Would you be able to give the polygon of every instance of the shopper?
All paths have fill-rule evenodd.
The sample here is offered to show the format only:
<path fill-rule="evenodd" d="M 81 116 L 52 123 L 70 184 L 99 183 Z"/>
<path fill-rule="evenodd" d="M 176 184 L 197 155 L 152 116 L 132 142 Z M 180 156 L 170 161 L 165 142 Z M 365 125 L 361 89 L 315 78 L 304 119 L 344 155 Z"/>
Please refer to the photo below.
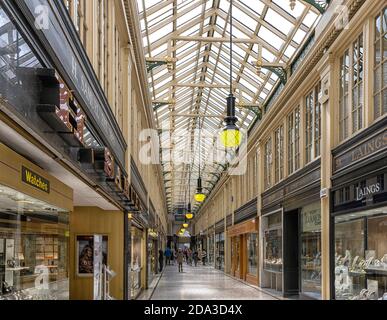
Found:
<path fill-rule="evenodd" d="M 187 263 L 188 265 L 192 266 L 193 253 L 191 249 L 189 248 L 187 251 L 187 260 L 188 258 Z"/>
<path fill-rule="evenodd" d="M 204 250 L 203 248 L 201 257 L 203 264 L 203 266 L 207 265 L 205 264 L 206 262 L 207 254 L 205 248 Z"/>
<path fill-rule="evenodd" d="M 166 258 L 166 265 L 170 265 L 172 253 L 171 249 L 168 246 L 165 250 L 164 254 Z"/>
<path fill-rule="evenodd" d="M 197 266 L 197 265 L 199 258 L 198 252 L 196 249 L 195 252 L 193 254 L 193 258 L 195 266 L 196 268 Z"/>
<path fill-rule="evenodd" d="M 160 248 L 159 253 L 159 272 L 161 273 L 163 269 L 164 258 L 164 254 L 162 250 Z"/>
<path fill-rule="evenodd" d="M 177 254 L 177 260 L 179 273 L 182 272 L 183 272 L 183 268 L 184 254 L 182 250 L 180 248 Z"/>

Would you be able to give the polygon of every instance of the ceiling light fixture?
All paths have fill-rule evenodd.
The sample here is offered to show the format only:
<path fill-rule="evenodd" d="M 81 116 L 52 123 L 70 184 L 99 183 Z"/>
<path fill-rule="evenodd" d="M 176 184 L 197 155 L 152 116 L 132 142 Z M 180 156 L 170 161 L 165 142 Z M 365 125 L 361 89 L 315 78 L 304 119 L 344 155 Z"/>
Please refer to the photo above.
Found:
<path fill-rule="evenodd" d="M 192 220 L 194 216 L 191 209 L 191 203 L 189 203 L 188 206 L 187 212 L 185 216 L 187 220 Z"/>
<path fill-rule="evenodd" d="M 224 120 L 226 125 L 220 135 L 221 143 L 227 148 L 233 148 L 238 147 L 241 143 L 242 135 L 239 129 L 236 125 L 238 120 L 235 114 L 235 109 L 236 99 L 233 94 L 233 87 L 232 83 L 233 77 L 232 71 L 233 71 L 232 59 L 233 55 L 233 21 L 232 14 L 233 2 L 234 1 L 230 0 L 230 93 L 227 99 L 227 115 Z"/>
<path fill-rule="evenodd" d="M 191 220 L 195 217 L 194 216 L 192 212 L 191 206 L 191 202 L 189 201 L 186 214 L 185 216 L 187 220 Z M 191 193 L 190 195 L 191 177 L 191 171 L 192 169 L 190 165 L 189 177 L 189 181 L 188 185 L 189 187 L 188 192 L 188 196 L 190 199 Z"/>
<path fill-rule="evenodd" d="M 203 192 L 201 174 L 201 129 L 200 118 L 199 120 L 199 177 L 197 183 L 197 188 L 196 193 L 194 197 L 197 202 L 202 203 L 206 199 L 206 195 Z"/>

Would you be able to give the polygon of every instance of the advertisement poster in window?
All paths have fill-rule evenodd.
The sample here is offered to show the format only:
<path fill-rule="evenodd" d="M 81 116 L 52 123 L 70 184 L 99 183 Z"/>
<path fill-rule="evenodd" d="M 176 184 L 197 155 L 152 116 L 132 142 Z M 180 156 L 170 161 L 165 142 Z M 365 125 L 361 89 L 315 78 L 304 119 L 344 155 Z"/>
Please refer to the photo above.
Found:
<path fill-rule="evenodd" d="M 77 257 L 76 266 L 76 272 L 78 277 L 93 277 L 94 269 L 94 235 L 78 235 L 76 238 L 76 259 Z M 102 240 L 102 263 L 106 265 L 108 260 L 108 237 L 103 235 Z"/>

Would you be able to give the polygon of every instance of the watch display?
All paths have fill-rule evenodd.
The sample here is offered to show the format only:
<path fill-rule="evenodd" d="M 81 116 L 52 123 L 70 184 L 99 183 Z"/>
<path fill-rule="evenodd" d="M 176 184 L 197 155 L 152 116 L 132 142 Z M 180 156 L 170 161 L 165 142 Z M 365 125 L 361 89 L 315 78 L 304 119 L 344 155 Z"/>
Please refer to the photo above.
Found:
<path fill-rule="evenodd" d="M 335 275 L 334 282 L 336 299 L 355 300 L 374 300 L 383 299 L 387 290 L 387 215 L 373 215 L 372 212 L 363 212 L 359 213 L 335 217 Z"/>

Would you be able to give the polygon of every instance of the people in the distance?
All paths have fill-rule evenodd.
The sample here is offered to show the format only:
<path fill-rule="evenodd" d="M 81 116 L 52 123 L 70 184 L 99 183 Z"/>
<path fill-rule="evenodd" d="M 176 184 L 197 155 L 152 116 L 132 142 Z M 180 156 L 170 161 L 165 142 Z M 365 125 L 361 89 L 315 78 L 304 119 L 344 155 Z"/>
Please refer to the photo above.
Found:
<path fill-rule="evenodd" d="M 207 265 L 205 264 L 206 262 L 207 254 L 205 249 L 203 249 L 202 252 L 201 259 L 203 263 L 203 266 Z"/>
<path fill-rule="evenodd" d="M 165 250 L 164 254 L 166 258 L 166 265 L 170 265 L 171 261 L 172 253 L 171 249 L 168 246 Z"/>
<path fill-rule="evenodd" d="M 183 249 L 179 249 L 178 253 L 177 251 L 176 261 L 177 259 L 179 273 L 182 272 L 183 272 L 183 268 L 184 254 L 182 250 Z"/>
<path fill-rule="evenodd" d="M 198 252 L 196 249 L 193 254 L 193 259 L 195 266 L 196 268 L 197 266 L 197 265 L 199 258 Z"/>

